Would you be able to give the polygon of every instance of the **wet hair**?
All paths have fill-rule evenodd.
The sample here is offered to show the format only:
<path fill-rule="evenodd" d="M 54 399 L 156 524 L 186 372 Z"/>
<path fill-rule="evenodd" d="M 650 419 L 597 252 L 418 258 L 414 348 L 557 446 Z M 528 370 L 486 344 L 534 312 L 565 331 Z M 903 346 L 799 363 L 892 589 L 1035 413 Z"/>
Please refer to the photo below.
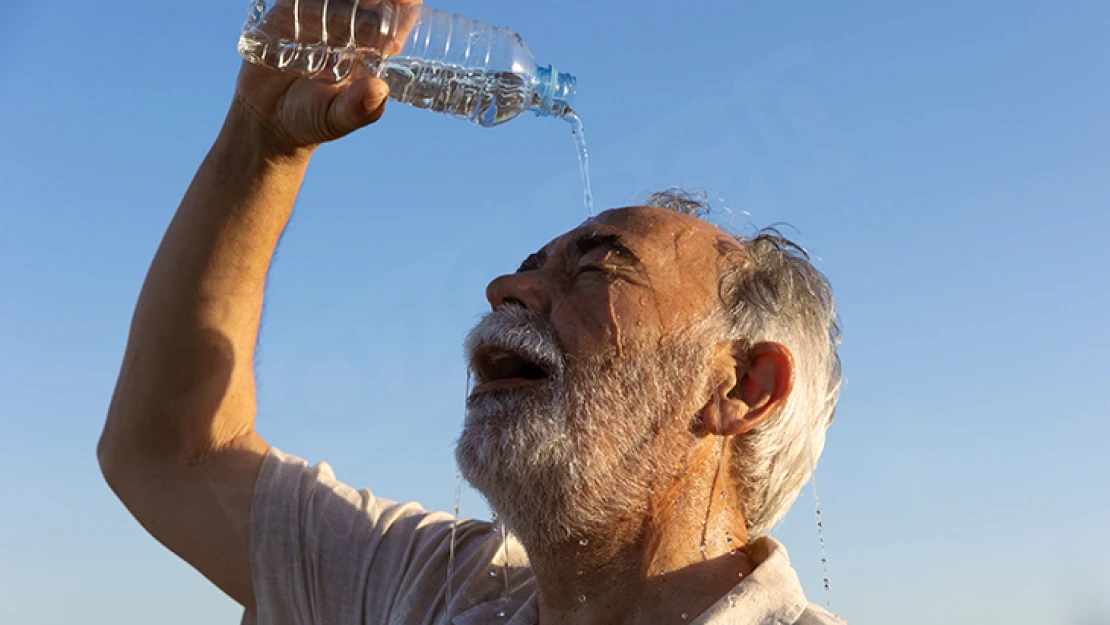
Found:
<path fill-rule="evenodd" d="M 731 468 L 750 537 L 766 534 L 784 517 L 808 479 L 824 447 L 826 430 L 833 420 L 842 378 L 839 355 L 840 334 L 831 287 L 824 275 L 813 266 L 807 252 L 774 228 L 766 228 L 747 236 L 730 232 L 742 249 L 726 254 L 719 284 L 720 304 L 719 336 L 746 348 L 763 341 L 780 342 L 790 350 L 794 358 L 793 390 L 775 414 L 732 443 L 736 450 Z M 650 195 L 644 205 L 673 211 L 707 220 L 711 209 L 703 194 L 671 189 Z"/>

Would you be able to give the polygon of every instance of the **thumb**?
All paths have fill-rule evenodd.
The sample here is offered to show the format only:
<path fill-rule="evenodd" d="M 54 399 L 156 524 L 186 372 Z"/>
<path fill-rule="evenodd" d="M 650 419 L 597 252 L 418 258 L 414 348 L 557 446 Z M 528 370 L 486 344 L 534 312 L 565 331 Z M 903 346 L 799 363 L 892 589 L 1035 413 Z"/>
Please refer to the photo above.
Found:
<path fill-rule="evenodd" d="M 369 77 L 359 79 L 353 82 L 333 100 L 328 112 L 328 124 L 337 139 L 379 120 L 383 114 L 389 93 L 388 86 L 378 78 Z"/>

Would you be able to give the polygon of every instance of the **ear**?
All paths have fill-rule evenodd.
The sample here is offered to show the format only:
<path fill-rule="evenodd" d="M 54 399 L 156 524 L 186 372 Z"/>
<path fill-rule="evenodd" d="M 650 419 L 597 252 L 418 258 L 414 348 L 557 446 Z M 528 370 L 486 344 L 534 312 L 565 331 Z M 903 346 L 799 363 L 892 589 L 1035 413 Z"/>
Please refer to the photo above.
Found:
<path fill-rule="evenodd" d="M 779 343 L 763 342 L 742 350 L 737 344 L 723 343 L 711 365 L 711 379 L 715 381 L 709 399 L 700 413 L 705 433 L 729 436 L 744 434 L 757 426 L 777 411 L 792 390 L 794 364 L 791 352 Z"/>

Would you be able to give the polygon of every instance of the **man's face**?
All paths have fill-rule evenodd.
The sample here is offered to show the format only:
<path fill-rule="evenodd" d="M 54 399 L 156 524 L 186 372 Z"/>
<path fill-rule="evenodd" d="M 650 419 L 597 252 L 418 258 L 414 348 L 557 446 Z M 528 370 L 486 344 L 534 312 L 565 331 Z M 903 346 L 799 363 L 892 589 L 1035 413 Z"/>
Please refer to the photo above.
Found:
<path fill-rule="evenodd" d="M 707 365 L 713 340 L 703 322 L 715 307 L 723 251 L 740 248 L 731 237 L 697 218 L 658 209 L 636 207 L 605 212 L 532 254 L 516 273 L 493 280 L 486 291 L 493 310 L 472 332 L 467 343 L 474 385 L 456 455 L 462 471 L 528 546 L 539 547 L 583 537 L 622 520 L 635 525 L 648 510 L 652 485 L 661 474 L 674 475 L 684 451 L 692 443 L 689 422 L 706 400 L 709 386 Z"/>

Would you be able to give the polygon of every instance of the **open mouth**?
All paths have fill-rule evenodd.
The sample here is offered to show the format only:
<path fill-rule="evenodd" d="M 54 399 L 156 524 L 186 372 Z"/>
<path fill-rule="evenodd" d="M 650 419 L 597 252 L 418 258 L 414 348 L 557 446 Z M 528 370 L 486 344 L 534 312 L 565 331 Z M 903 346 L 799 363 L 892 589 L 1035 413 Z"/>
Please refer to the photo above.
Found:
<path fill-rule="evenodd" d="M 551 374 L 546 368 L 522 355 L 499 346 L 487 345 L 478 349 L 473 360 L 478 382 L 472 392 L 477 393 L 506 388 L 540 383 L 549 379 Z"/>

